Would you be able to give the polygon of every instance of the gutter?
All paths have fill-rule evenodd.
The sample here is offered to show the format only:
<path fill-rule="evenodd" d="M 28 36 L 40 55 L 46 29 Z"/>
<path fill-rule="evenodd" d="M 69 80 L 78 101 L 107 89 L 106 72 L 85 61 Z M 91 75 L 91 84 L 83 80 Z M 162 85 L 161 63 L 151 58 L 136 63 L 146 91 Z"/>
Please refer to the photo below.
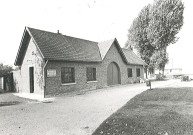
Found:
<path fill-rule="evenodd" d="M 48 62 L 48 59 L 45 63 L 45 65 L 43 67 L 43 81 L 44 87 L 43 85 L 44 89 L 44 99 L 45 97 L 45 85 L 46 87 L 45 79 L 46 81 L 45 72 L 45 68 Z"/>

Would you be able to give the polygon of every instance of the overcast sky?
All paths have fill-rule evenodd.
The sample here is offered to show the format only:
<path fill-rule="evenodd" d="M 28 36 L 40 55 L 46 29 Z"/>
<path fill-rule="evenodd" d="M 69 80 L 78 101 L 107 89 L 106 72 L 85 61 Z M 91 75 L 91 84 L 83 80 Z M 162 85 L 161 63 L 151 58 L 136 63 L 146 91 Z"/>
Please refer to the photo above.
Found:
<path fill-rule="evenodd" d="M 22 36 L 25 26 L 53 32 L 57 32 L 58 29 L 62 34 L 77 37 L 94 41 L 101 41 L 110 39 L 116 37 L 122 48 L 127 40 L 127 32 L 133 20 L 138 14 L 141 9 L 146 5 L 153 2 L 153 0 L 0 0 L 0 15 L 1 19 L 0 26 L 0 62 L 3 62 L 7 64 L 13 65 L 21 40 Z M 193 58 L 192 47 L 191 49 L 192 40 L 191 42 L 193 27 L 192 28 L 193 21 L 192 17 L 193 11 L 193 2 L 190 0 L 184 0 L 186 8 L 184 18 L 185 16 L 185 23 L 182 30 L 179 35 L 180 39 L 178 43 L 170 46 L 169 50 L 169 55 L 173 62 L 173 67 L 179 67 L 184 66 L 193 68 L 193 64 L 189 65 L 188 59 Z"/>

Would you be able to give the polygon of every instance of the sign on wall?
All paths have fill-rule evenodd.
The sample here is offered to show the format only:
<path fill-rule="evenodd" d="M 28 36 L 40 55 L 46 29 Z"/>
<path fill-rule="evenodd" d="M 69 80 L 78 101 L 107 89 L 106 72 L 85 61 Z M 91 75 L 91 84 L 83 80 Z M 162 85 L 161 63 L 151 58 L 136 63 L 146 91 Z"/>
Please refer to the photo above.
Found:
<path fill-rule="evenodd" d="M 47 72 L 47 77 L 55 77 L 56 75 L 56 69 L 48 69 Z"/>

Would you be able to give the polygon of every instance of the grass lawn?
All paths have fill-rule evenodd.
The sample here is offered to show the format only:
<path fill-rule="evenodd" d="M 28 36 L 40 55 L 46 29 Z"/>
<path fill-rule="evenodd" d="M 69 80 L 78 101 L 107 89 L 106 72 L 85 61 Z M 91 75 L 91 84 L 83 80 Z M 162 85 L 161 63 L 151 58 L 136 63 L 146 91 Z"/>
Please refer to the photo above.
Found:
<path fill-rule="evenodd" d="M 182 87 L 180 88 L 157 88 L 152 90 L 148 90 L 138 95 L 132 99 L 125 105 L 115 113 L 113 114 L 100 125 L 95 131 L 92 135 L 193 135 L 193 88 L 189 87 Z"/>

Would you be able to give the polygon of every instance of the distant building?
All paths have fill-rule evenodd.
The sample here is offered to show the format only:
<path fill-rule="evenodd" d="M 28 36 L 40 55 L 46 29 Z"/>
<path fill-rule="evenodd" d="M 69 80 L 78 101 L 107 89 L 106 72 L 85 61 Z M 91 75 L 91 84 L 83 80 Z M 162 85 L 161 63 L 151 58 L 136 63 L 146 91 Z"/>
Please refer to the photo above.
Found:
<path fill-rule="evenodd" d="M 169 76 L 178 76 L 182 75 L 182 68 L 168 68 L 164 70 L 164 75 Z M 159 70 L 157 68 L 155 71 L 155 74 L 159 75 L 157 74 L 159 74 Z M 162 72 L 161 71 L 161 73 L 162 73 Z"/>
<path fill-rule="evenodd" d="M 167 75 L 182 75 L 182 68 L 172 68 L 168 69 L 165 69 L 164 74 Z"/>

